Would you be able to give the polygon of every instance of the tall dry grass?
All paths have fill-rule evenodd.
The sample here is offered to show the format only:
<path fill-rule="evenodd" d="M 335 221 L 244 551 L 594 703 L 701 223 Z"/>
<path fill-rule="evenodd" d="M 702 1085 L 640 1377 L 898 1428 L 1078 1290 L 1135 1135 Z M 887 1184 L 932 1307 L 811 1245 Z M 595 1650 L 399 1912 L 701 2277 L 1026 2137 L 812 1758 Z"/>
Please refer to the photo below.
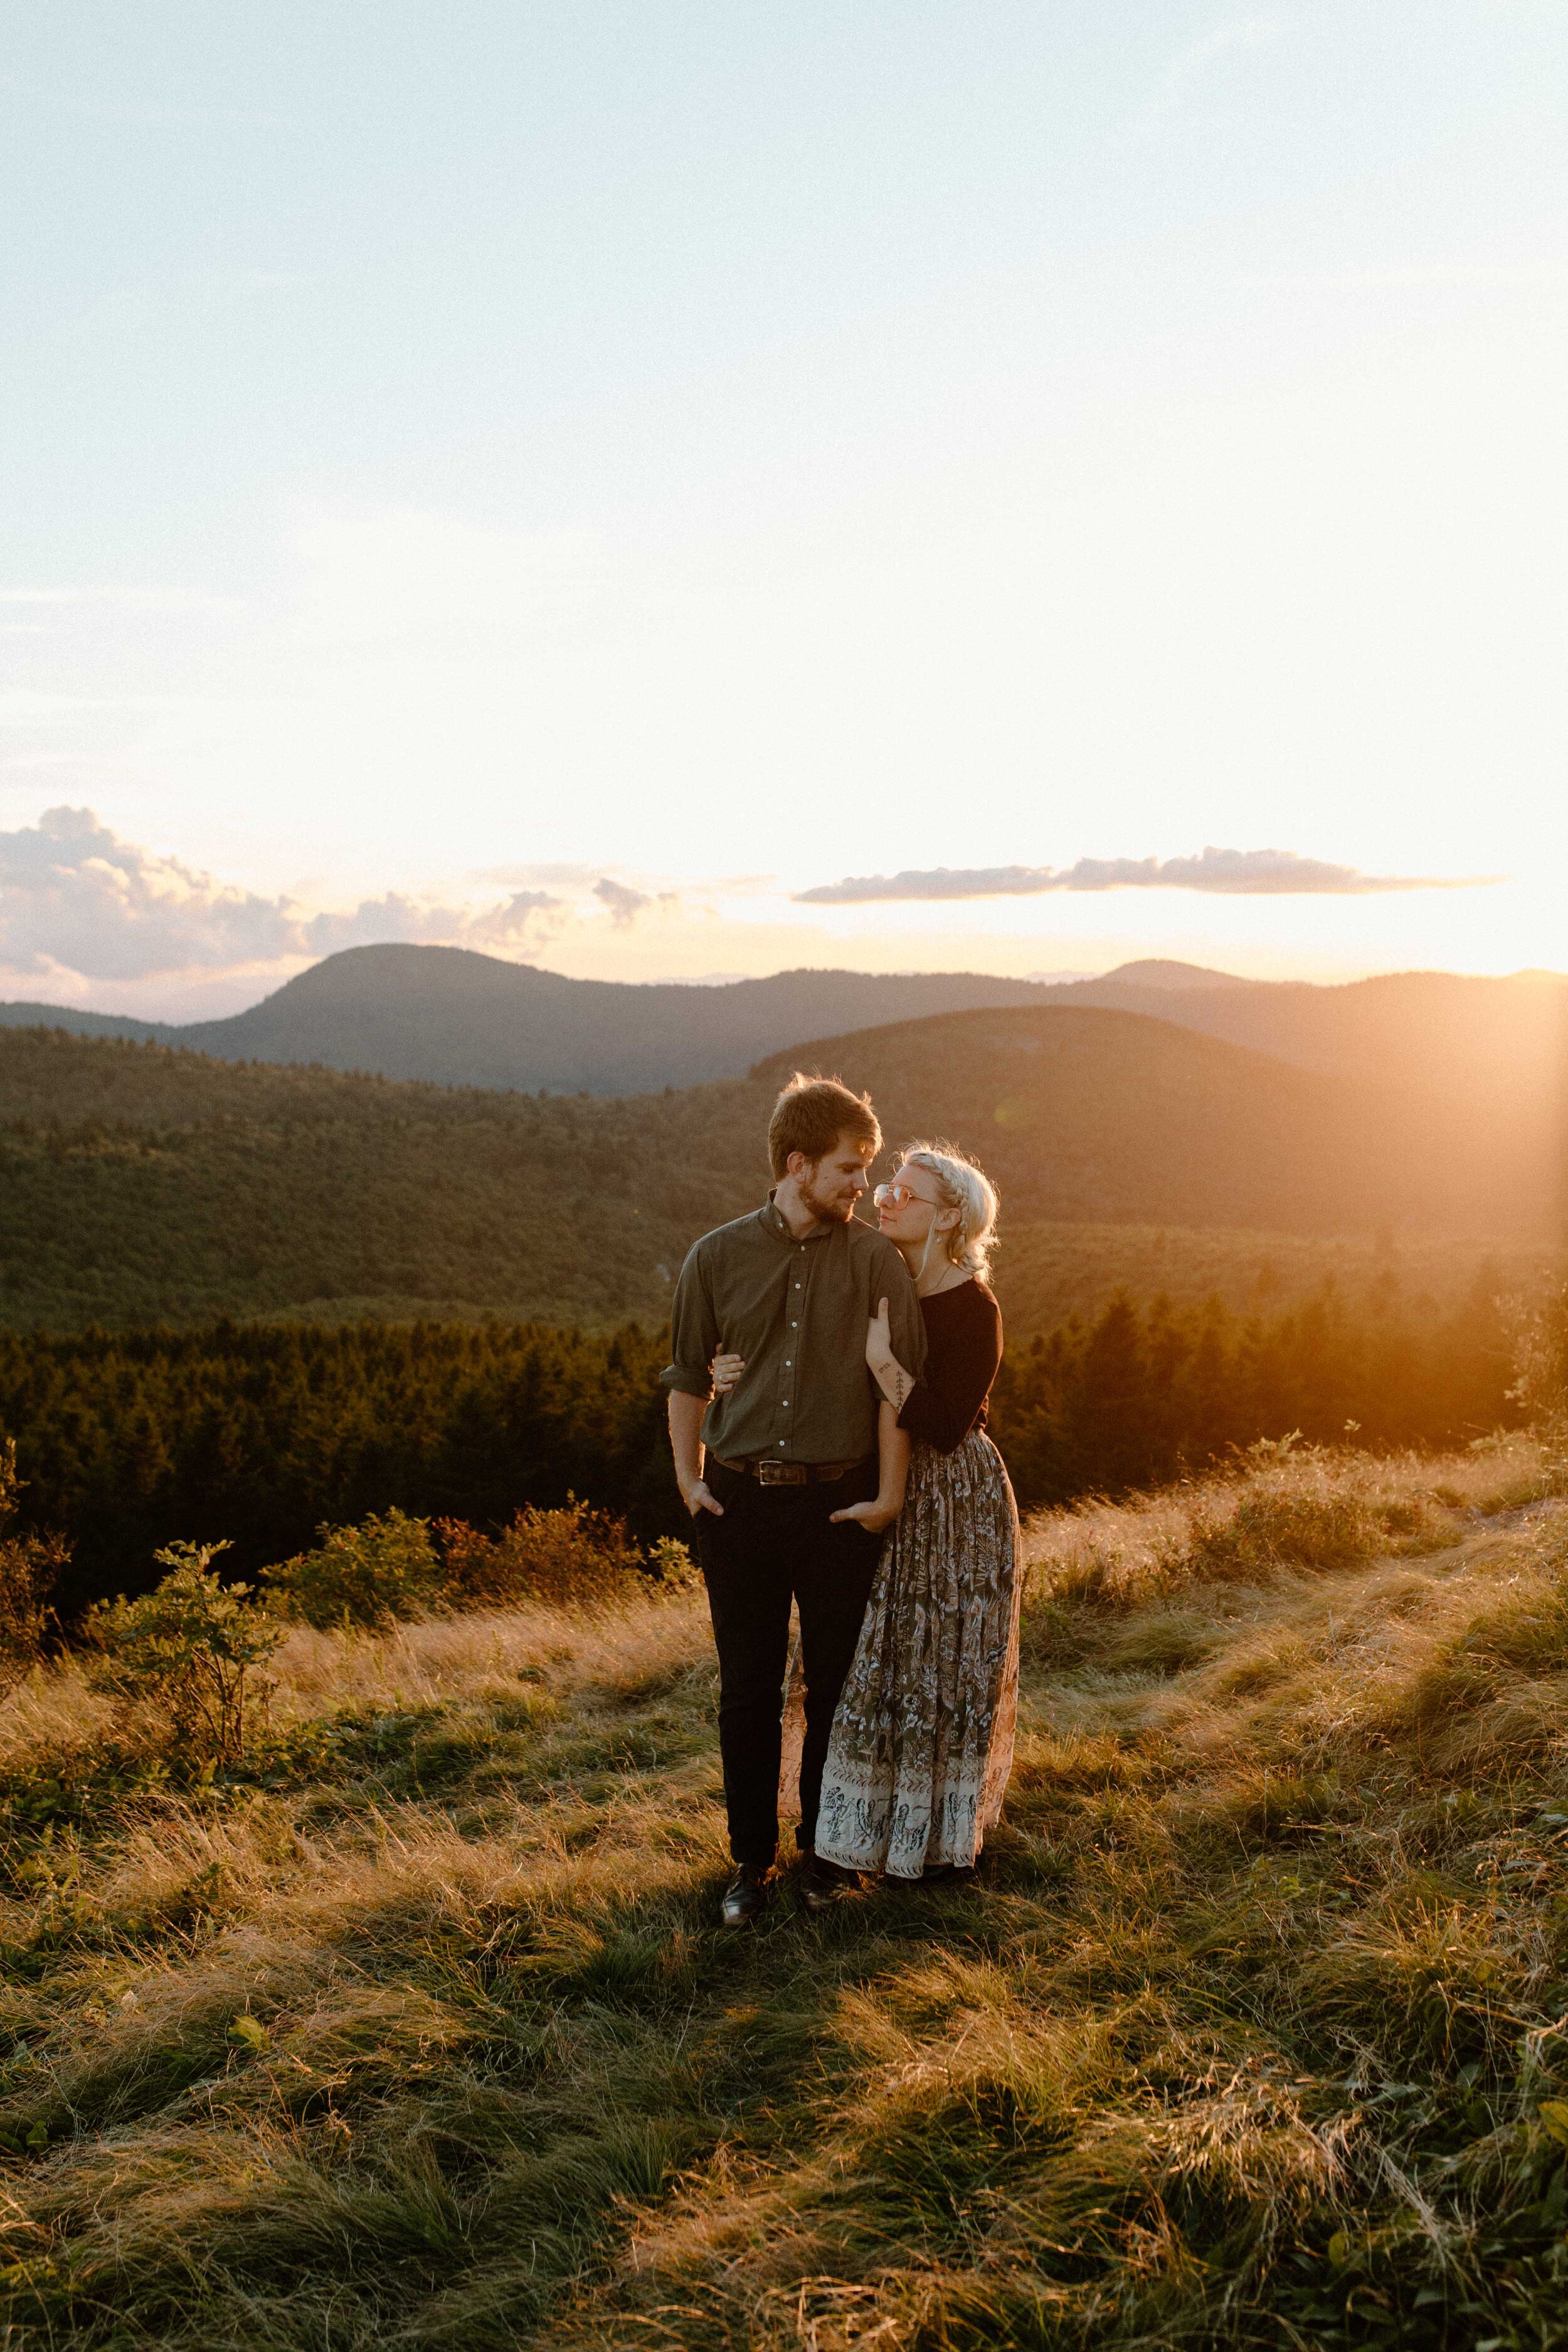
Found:
<path fill-rule="evenodd" d="M 972 1887 L 874 1891 L 823 1921 L 801 1915 L 787 1885 L 755 1936 L 724 1937 L 712 1916 L 723 1875 L 710 1654 L 700 1603 L 688 1591 L 410 1623 L 383 1634 L 289 1633 L 268 1743 L 204 1788 L 109 1753 L 115 1729 L 68 1663 L 38 1675 L 0 1711 L 5 1817 L 0 2100 L 7 2345 L 500 2351 L 528 2345 L 909 2352 L 1077 2345 L 1553 2345 L 1568 2302 L 1568 1524 L 1549 1463 L 1524 1442 L 1438 1464 L 1274 1457 L 1139 1506 L 1058 1516 L 1032 1528 L 1021 1739 L 1006 1814 Z"/>

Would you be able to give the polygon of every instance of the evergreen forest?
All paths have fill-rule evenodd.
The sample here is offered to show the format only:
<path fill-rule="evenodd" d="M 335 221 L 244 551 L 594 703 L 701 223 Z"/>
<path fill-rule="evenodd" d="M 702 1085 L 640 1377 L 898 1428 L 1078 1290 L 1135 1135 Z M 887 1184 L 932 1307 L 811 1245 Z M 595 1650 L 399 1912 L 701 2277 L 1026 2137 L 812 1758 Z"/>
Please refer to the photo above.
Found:
<path fill-rule="evenodd" d="M 683 1530 L 668 1464 L 658 1378 L 665 1336 L 631 1324 L 610 1335 L 498 1323 L 219 1324 L 200 1330 L 0 1336 L 0 1429 L 16 1441 L 22 1525 L 68 1538 L 74 1555 L 55 1599 L 67 1617 L 102 1594 L 150 1583 L 154 1551 L 173 1540 L 232 1541 L 227 1565 L 243 1576 L 306 1548 L 317 1528 L 389 1508 L 499 1528 L 521 1505 L 557 1506 L 573 1494 L 620 1516 L 643 1538 Z M 1354 1303 L 1331 1288 L 1272 1317 L 1122 1297 L 1014 1349 L 1002 1370 L 990 1420 L 1025 1508 L 1123 1492 L 1200 1468 L 1258 1440 L 1353 1441 L 1365 1448 L 1463 1444 L 1513 1421 L 1508 1336 L 1497 1301 L 1484 1283 L 1449 1311 L 1409 1308 L 1393 1286 Z"/>

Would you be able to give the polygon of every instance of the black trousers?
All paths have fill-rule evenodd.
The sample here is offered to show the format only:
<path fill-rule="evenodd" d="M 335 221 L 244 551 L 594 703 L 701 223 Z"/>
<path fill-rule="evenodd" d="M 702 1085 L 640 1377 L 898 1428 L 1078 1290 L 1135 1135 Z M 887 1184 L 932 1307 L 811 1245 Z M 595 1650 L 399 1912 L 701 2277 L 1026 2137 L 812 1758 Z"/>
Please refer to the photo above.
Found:
<path fill-rule="evenodd" d="M 810 1852 L 833 1715 L 855 1652 L 882 1540 L 854 1522 L 831 1525 L 832 1511 L 876 1496 L 879 1466 L 873 1458 L 838 1478 L 798 1486 L 768 1486 L 710 1460 L 706 1481 L 725 1516 L 700 1513 L 694 1531 L 709 1598 L 721 1672 L 720 1732 L 731 1849 L 735 1862 L 766 1867 L 774 1858 L 778 1833 L 777 1801 L 783 1706 L 792 1596 L 799 1608 L 806 1725 L 801 1772 L 800 1849 Z"/>

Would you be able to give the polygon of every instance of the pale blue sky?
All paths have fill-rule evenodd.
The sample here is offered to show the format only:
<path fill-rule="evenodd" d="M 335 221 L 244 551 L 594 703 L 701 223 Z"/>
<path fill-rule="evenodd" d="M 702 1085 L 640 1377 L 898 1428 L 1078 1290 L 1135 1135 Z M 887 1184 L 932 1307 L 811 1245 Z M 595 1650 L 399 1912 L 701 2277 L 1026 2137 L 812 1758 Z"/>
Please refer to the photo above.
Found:
<path fill-rule="evenodd" d="M 0 18 L 5 450 L 0 572 L 0 829 L 27 836 L 0 858 L 0 992 L 196 1008 L 259 994 L 308 950 L 279 929 L 279 894 L 345 916 L 344 935 L 469 936 L 570 969 L 638 976 L 830 961 L 1078 969 L 1157 950 L 1272 971 L 1558 961 L 1564 823 L 1566 14 L 1561 0 L 835 5 L 213 5 L 55 1 Z M 1477 891 L 1227 898 L 1166 888 L 823 908 L 788 893 L 848 875 L 1189 855 L 1276 846 L 1382 875 L 1520 877 Z M 85 877 L 30 832 L 56 806 L 91 807 L 128 850 Z M 614 920 L 591 884 L 609 872 L 652 902 Z M 81 911 L 120 940 L 89 971 Z M 494 902 L 517 888 L 557 900 L 500 921 Z"/>

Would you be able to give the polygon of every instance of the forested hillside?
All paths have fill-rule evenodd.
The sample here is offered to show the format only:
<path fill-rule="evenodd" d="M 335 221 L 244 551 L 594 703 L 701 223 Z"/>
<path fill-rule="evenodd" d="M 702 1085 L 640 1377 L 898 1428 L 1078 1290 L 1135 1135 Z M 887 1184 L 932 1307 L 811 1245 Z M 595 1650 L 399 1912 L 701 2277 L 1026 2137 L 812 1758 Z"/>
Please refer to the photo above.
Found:
<path fill-rule="evenodd" d="M 811 1042 L 758 1064 L 755 1077 L 777 1086 L 794 1066 L 831 1068 L 873 1095 L 889 1134 L 946 1133 L 978 1153 L 997 1179 L 1014 1216 L 1272 1225 L 1310 1232 L 1379 1225 L 1552 1233 L 1560 1213 L 1563 1169 L 1561 1129 L 1543 1125 L 1532 1102 L 1521 1119 L 1479 1118 L 1468 1104 L 1309 1071 L 1163 1022 L 1118 1012 L 1058 1007 L 952 1014 Z"/>
<path fill-rule="evenodd" d="M 275 1313 L 495 1313 L 569 1323 L 661 1319 L 682 1255 L 697 1234 L 760 1200 L 767 1181 L 763 1135 L 776 1086 L 798 1058 L 871 1087 L 890 1139 L 936 1130 L 975 1150 L 998 1179 L 1018 1266 L 1061 1255 L 1025 1245 L 1027 1226 L 1086 1223 L 1316 1234 L 1456 1233 L 1517 1244 L 1549 1237 L 1552 1172 L 1499 1135 L 1136 1015 L 1029 1009 L 942 1016 L 798 1049 L 746 1079 L 651 1096 L 596 1099 L 447 1089 L 278 1066 L 226 1064 L 164 1047 L 23 1030 L 0 1032 L 0 1322 L 65 1328 Z M 1030 1315 L 1048 1320 L 1054 1298 L 1037 1285 Z"/>
<path fill-rule="evenodd" d="M 155 1550 L 174 1538 L 234 1542 L 229 1566 L 247 1574 L 308 1547 L 319 1522 L 346 1523 L 388 1508 L 496 1526 L 522 1504 L 558 1506 L 573 1494 L 627 1517 L 639 1537 L 681 1531 L 657 1373 L 666 1355 L 663 1335 L 627 1328 L 607 1338 L 500 1324 L 293 1325 L 48 1338 L 0 1333 L 0 1432 L 16 1443 L 24 1524 L 68 1538 L 76 1555 L 56 1599 L 68 1616 L 90 1598 L 152 1580 Z M 1361 1445 L 1462 1444 L 1516 1419 L 1507 1329 L 1488 1287 L 1444 1311 L 1384 1292 L 1354 1303 L 1331 1291 L 1289 1311 L 1238 1318 L 1216 1304 L 1182 1308 L 1122 1301 L 1012 1348 L 993 1399 L 992 1425 L 1025 1507 L 1145 1485 L 1289 1431 L 1331 1444 L 1353 1423 Z"/>
<path fill-rule="evenodd" d="M 1064 1001 L 1144 1013 L 1327 1073 L 1363 1076 L 1387 1087 L 1425 1087 L 1479 1112 L 1550 1109 L 1561 1121 L 1568 1105 L 1568 977 L 1550 971 L 1496 977 L 1434 971 L 1392 973 L 1342 985 L 1237 981 L 1179 967 L 1130 967 L 1059 992 Z"/>

